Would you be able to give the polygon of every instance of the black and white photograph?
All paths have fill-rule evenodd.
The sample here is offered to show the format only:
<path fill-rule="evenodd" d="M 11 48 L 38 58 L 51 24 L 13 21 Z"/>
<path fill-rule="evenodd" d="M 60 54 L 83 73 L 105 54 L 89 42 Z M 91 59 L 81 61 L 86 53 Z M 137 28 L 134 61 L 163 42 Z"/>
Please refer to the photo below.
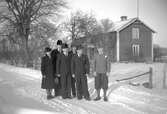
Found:
<path fill-rule="evenodd" d="M 167 0 L 0 0 L 0 114 L 167 114 L 167 28 Z"/>

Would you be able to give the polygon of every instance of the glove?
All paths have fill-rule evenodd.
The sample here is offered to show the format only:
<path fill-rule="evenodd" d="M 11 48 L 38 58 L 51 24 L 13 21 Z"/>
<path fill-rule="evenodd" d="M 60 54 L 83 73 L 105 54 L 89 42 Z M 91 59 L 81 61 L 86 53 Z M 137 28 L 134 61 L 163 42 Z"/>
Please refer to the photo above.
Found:
<path fill-rule="evenodd" d="M 55 78 L 54 80 L 55 84 L 58 84 L 59 82 L 58 78 Z"/>
<path fill-rule="evenodd" d="M 75 78 L 75 74 L 72 74 L 72 77 Z"/>

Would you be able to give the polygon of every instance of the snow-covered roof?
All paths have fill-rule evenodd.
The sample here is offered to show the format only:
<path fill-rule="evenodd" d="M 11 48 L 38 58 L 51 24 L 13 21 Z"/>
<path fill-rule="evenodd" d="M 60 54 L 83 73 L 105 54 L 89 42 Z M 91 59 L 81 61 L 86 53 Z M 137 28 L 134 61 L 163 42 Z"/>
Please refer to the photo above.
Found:
<path fill-rule="evenodd" d="M 152 29 L 142 21 L 140 20 L 138 19 L 140 18 L 132 18 L 122 21 L 120 21 L 113 23 L 113 27 L 107 32 L 113 32 L 117 31 L 118 32 L 122 30 L 131 24 L 138 20 L 151 30 L 154 34 L 156 32 Z"/>

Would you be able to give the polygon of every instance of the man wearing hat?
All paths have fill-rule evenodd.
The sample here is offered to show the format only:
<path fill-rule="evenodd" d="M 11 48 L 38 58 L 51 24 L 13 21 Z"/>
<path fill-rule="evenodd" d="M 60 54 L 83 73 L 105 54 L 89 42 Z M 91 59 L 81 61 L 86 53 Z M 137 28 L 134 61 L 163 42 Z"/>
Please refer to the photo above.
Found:
<path fill-rule="evenodd" d="M 89 73 L 89 67 L 90 67 L 88 58 L 87 56 L 83 54 L 83 48 L 82 46 L 78 46 L 77 51 L 77 55 L 76 55 L 72 58 L 71 67 L 72 76 L 75 77 L 76 81 L 77 97 L 79 100 L 83 98 L 83 96 L 86 100 L 90 100 L 90 98 L 88 90 L 87 78 Z"/>
<path fill-rule="evenodd" d="M 58 40 L 57 43 L 57 48 L 52 51 L 51 55 L 53 59 L 52 64 L 53 64 L 53 68 L 54 78 L 55 84 L 54 88 L 55 96 L 59 96 L 61 92 L 60 91 L 61 88 L 60 77 L 57 76 L 56 71 L 56 63 L 58 55 L 62 53 L 62 48 L 61 50 L 62 46 L 62 40 Z"/>
<path fill-rule="evenodd" d="M 63 53 L 59 54 L 57 58 L 56 67 L 57 76 L 60 77 L 61 81 L 61 95 L 63 99 L 70 98 L 71 98 L 71 65 L 70 58 L 71 60 L 69 53 L 68 46 L 67 44 L 63 44 L 62 47 L 62 49 Z"/>
<path fill-rule="evenodd" d="M 70 76 L 72 77 L 71 80 L 72 93 L 73 97 L 76 97 L 76 82 L 75 77 Z M 71 59 L 72 62 L 72 58 L 76 56 L 77 54 L 77 49 L 76 51 L 77 47 L 75 44 L 72 44 L 71 47 L 70 55 Z"/>
<path fill-rule="evenodd" d="M 97 51 L 98 49 L 98 54 L 95 55 L 94 64 L 94 68 L 95 84 L 95 88 L 97 92 L 97 96 L 94 100 L 96 101 L 101 99 L 100 94 L 100 90 L 103 89 L 104 95 L 103 93 L 104 97 L 104 101 L 107 101 L 107 98 L 106 94 L 108 87 L 108 78 L 110 71 L 110 63 L 108 58 L 107 55 L 105 55 L 103 51 L 103 47 L 102 46 L 98 46 Z"/>
<path fill-rule="evenodd" d="M 46 49 L 45 47 L 44 53 L 45 51 L 45 55 L 42 57 L 41 61 L 41 65 L 42 81 L 41 88 L 44 89 L 46 89 L 47 97 L 47 99 L 49 99 L 53 98 L 52 94 L 50 93 L 52 93 L 52 89 L 54 88 L 53 69 L 52 63 L 51 52 L 51 48 L 47 47 Z"/>

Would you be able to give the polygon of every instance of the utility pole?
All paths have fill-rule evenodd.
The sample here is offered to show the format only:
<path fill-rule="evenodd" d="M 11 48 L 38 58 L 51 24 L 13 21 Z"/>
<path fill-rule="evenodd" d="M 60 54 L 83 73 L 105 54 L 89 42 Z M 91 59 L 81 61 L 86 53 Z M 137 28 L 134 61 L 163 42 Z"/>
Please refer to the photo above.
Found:
<path fill-rule="evenodd" d="M 137 0 L 137 18 L 139 18 L 139 0 Z"/>

